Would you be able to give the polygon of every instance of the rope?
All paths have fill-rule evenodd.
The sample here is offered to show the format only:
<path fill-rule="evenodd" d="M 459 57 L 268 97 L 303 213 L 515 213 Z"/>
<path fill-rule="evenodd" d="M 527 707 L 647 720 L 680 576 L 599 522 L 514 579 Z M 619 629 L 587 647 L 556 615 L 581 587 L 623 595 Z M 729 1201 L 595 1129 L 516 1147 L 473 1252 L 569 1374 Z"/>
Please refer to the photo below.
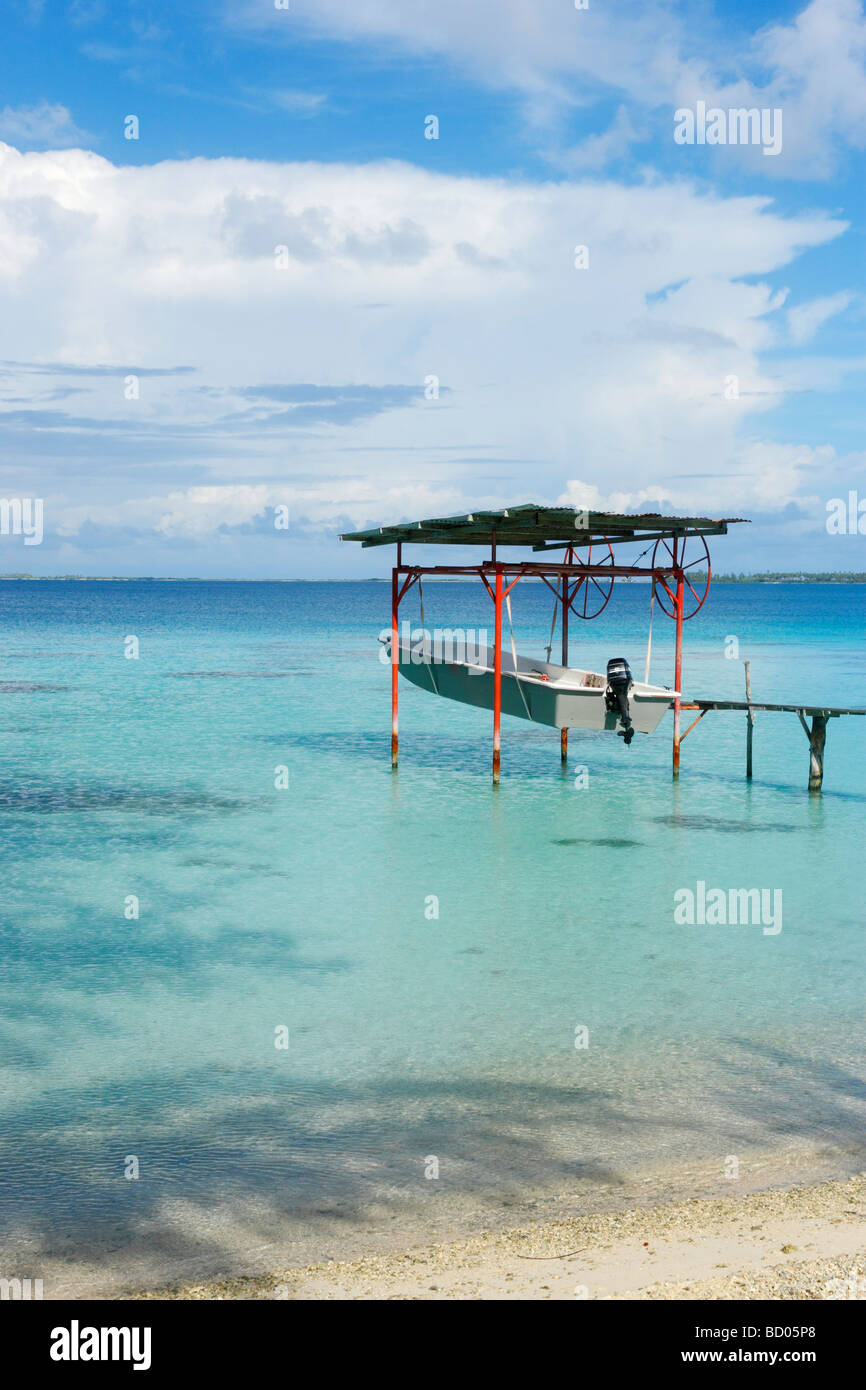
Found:
<path fill-rule="evenodd" d="M 513 660 L 514 677 L 522 698 L 527 717 L 532 722 L 532 717 L 521 682 L 518 676 L 518 668 L 516 648 L 513 627 L 510 594 L 506 594 L 506 605 L 509 623 L 511 647 Z"/>
<path fill-rule="evenodd" d="M 425 650 L 426 638 L 427 634 L 425 614 L 423 598 L 423 588 L 421 576 L 419 571 L 417 579 L 419 594 L 419 598 L 421 622 L 423 633 L 422 654 Z M 428 661 L 425 656 L 423 662 L 427 666 L 430 676 L 434 692 L 438 695 L 439 691 L 435 676 L 433 672 L 432 660 Z M 432 639 L 431 641 L 431 659 L 432 657 Z"/>
<path fill-rule="evenodd" d="M 645 684 L 650 684 L 650 676 L 653 622 L 653 614 L 655 599 L 655 581 L 653 578 L 651 589 L 651 597 L 650 616 L 645 667 Z"/>
<path fill-rule="evenodd" d="M 547 656 L 547 663 L 550 665 L 553 642 L 556 626 L 560 600 L 558 596 L 555 596 L 552 625 L 550 633 L 549 642 L 546 648 Z M 563 582 L 567 584 L 567 577 Z"/>

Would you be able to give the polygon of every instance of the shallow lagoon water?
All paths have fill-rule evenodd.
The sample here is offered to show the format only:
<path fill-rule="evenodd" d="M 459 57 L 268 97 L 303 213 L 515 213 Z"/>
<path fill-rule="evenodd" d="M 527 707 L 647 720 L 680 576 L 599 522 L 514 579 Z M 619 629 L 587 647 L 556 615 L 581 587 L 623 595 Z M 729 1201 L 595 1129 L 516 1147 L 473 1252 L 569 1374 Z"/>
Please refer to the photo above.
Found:
<path fill-rule="evenodd" d="M 48 1253 L 71 1264 L 98 1247 L 133 1266 L 138 1245 L 167 1280 L 181 1267 L 181 1239 L 218 1269 L 260 1247 L 287 1249 L 318 1211 L 347 1227 L 380 1212 L 534 1189 L 587 1195 L 627 1173 L 764 1152 L 837 1153 L 840 1166 L 862 1166 L 864 946 L 862 883 L 866 718 L 830 722 L 823 798 L 807 797 L 808 747 L 795 715 L 758 716 L 754 783 L 744 783 L 744 716 L 711 712 L 685 741 L 680 785 L 670 783 L 670 715 L 651 738 L 572 734 L 570 768 L 561 770 L 557 732 L 504 719 L 502 787 L 490 788 L 490 718 L 401 682 L 401 765 L 391 774 L 389 684 L 376 639 L 387 622 L 387 584 L 0 582 L 0 692 L 5 714 L 0 771 L 0 828 L 3 838 L 0 1245 L 16 1259 Z M 866 705 L 866 604 L 861 586 L 715 586 L 704 612 L 686 626 L 685 688 L 691 696 L 742 697 L 742 662 L 725 658 L 727 637 L 751 660 L 754 698 Z M 647 589 L 622 583 L 601 620 L 572 631 L 572 661 L 600 669 L 622 654 L 642 674 L 648 612 Z M 782 889 L 783 927 L 676 925 L 673 894 L 700 881 L 709 886 Z M 479 585 L 424 585 L 428 624 L 491 626 L 490 605 Z M 526 584 L 514 592 L 519 647 L 543 656 L 552 604 L 546 587 Z M 672 684 L 672 622 L 655 616 L 653 679 Z M 124 659 L 126 635 L 139 636 L 139 660 Z M 425 1181 L 425 1159 L 438 1157 L 440 1179 Z M 288 790 L 275 788 L 276 767 L 289 768 Z M 140 900 L 138 919 L 123 915 L 129 894 Z M 139 1179 L 123 1177 L 129 1155 L 138 1158 Z M 290 1031 L 287 1051 L 273 1045 L 279 1027 Z M 589 1046 L 575 1048 L 576 1028 L 588 1029 Z"/>

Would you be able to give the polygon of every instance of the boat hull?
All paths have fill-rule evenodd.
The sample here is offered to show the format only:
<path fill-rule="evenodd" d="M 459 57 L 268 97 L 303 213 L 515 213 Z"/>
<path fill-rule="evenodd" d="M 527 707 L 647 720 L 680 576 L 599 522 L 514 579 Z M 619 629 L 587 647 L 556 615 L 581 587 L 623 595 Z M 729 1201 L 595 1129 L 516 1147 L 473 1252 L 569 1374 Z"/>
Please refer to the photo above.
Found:
<path fill-rule="evenodd" d="M 607 710 L 605 696 L 607 681 L 601 674 L 556 665 L 518 656 L 516 673 L 511 653 L 502 652 L 501 708 L 504 714 L 553 727 L 617 732 L 623 728 L 617 713 Z M 472 653 L 473 661 L 438 659 L 429 644 L 400 642 L 399 674 L 420 688 L 461 703 L 492 711 L 494 699 L 493 649 L 484 648 Z M 635 681 L 630 698 L 630 714 L 634 731 L 647 734 L 654 731 L 674 699 L 677 692 Z"/>

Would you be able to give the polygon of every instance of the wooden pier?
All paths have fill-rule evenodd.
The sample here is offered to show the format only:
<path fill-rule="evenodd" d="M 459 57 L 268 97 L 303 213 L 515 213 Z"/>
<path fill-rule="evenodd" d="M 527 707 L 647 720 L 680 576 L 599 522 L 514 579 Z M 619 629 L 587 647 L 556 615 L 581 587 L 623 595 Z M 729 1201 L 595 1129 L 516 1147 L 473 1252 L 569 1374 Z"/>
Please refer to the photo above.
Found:
<path fill-rule="evenodd" d="M 755 716 L 757 712 L 796 713 L 808 739 L 810 748 L 810 765 L 808 787 L 809 793 L 821 793 L 827 725 L 830 719 L 846 716 L 866 716 L 866 708 L 833 707 L 822 705 L 787 704 L 752 701 L 751 696 L 749 665 L 746 661 L 746 681 L 747 699 L 743 701 L 727 700 L 696 700 L 682 703 L 683 710 L 699 710 L 698 714 L 682 735 L 683 739 L 709 711 L 734 711 L 747 713 L 746 778 L 752 780 L 752 747 Z M 811 725 L 806 722 L 811 718 Z"/>

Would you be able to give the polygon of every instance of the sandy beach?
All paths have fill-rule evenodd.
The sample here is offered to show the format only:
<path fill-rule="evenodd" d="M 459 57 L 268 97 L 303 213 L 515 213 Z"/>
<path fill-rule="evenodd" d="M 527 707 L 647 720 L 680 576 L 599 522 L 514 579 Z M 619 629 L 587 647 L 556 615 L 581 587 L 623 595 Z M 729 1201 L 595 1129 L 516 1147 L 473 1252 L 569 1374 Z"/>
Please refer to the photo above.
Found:
<path fill-rule="evenodd" d="M 630 1300 L 815 1300 L 866 1299 L 866 1173 L 847 1179 L 715 1200 L 699 1199 L 547 1222 L 343 1262 L 331 1261 L 254 1276 L 204 1282 L 139 1294 L 144 1299 L 432 1300 Z"/>

